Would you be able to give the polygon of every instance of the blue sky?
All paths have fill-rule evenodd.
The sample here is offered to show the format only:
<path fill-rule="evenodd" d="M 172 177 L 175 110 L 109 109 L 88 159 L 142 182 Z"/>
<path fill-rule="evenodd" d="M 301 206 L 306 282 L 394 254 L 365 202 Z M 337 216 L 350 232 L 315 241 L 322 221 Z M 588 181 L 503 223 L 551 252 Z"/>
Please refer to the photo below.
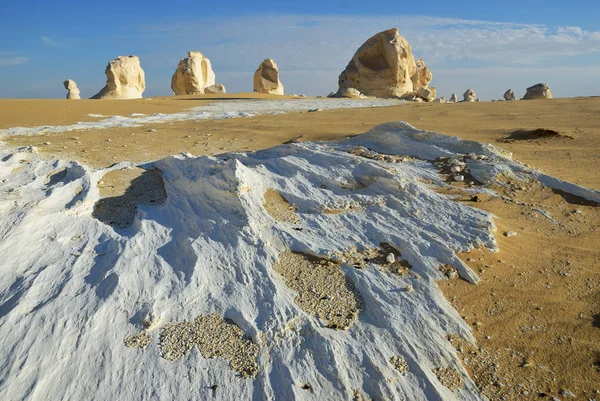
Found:
<path fill-rule="evenodd" d="M 118 55 L 137 54 L 147 75 L 145 97 L 170 94 L 170 79 L 180 58 L 191 50 L 198 50 L 210 58 L 219 82 L 225 84 L 230 92 L 251 91 L 253 71 L 264 58 L 273 58 L 278 62 L 286 92 L 313 95 L 325 95 L 336 89 L 337 78 L 358 46 L 376 32 L 395 27 L 409 40 L 417 57 L 422 57 L 433 72 L 432 86 L 436 86 L 440 95 L 461 94 L 470 86 L 484 99 L 499 98 L 506 89 L 512 88 L 521 96 L 526 87 L 542 81 L 550 85 L 557 96 L 600 95 L 600 4 L 598 0 L 561 2 L 555 0 L 456 1 L 405 2 L 397 1 L 310 1 L 294 2 L 274 1 L 168 2 L 151 0 L 113 1 L 21 1 L 3 0 L 0 15 L 0 97 L 64 97 L 63 80 L 69 77 L 77 82 L 85 98 L 94 95 L 104 84 L 104 66 Z"/>

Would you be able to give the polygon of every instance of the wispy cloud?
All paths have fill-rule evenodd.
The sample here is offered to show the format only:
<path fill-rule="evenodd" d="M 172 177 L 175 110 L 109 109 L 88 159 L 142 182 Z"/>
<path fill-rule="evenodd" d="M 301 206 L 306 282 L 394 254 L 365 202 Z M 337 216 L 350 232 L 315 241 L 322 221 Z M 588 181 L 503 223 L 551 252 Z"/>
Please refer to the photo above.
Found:
<path fill-rule="evenodd" d="M 24 64 L 29 60 L 29 57 L 19 56 L 14 56 L 10 53 L 4 53 L 0 52 L 0 67 L 11 66 L 16 66 Z"/>
<path fill-rule="evenodd" d="M 58 46 L 57 45 L 57 44 L 54 40 L 47 36 L 41 36 L 42 41 L 47 45 L 54 47 Z"/>

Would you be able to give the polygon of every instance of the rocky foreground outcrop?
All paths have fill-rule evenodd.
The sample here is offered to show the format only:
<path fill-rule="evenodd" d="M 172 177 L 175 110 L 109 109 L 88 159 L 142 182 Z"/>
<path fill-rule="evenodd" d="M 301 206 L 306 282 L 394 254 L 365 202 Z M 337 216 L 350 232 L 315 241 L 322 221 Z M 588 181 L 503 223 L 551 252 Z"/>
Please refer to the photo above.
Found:
<path fill-rule="evenodd" d="M 526 93 L 523 98 L 524 100 L 547 99 L 552 99 L 553 95 L 550 88 L 546 83 L 540 83 L 528 88 L 527 89 Z"/>
<path fill-rule="evenodd" d="M 254 75 L 253 84 L 253 88 L 254 92 L 267 94 L 284 95 L 284 88 L 279 77 L 279 67 L 273 59 L 265 59 L 259 66 Z"/>
<path fill-rule="evenodd" d="M 145 73 L 141 67 L 139 57 L 131 55 L 129 56 L 120 56 L 108 63 L 105 72 L 107 79 L 105 87 L 98 93 L 91 98 L 93 99 L 131 99 L 142 98 L 142 95 L 145 90 Z"/>
<path fill-rule="evenodd" d="M 435 98 L 435 88 L 429 88 L 428 86 L 432 79 L 432 74 L 422 59 L 415 61 L 411 47 L 407 40 L 400 35 L 398 29 L 395 28 L 378 33 L 366 41 L 356 52 L 339 78 L 338 82 L 339 88 L 337 96 L 351 87 L 364 95 L 383 98 L 412 98 L 417 97 L 432 102 Z"/>
<path fill-rule="evenodd" d="M 63 82 L 63 84 L 65 88 L 68 92 L 66 96 L 66 99 L 78 100 L 81 99 L 80 95 L 80 91 L 75 82 L 76 81 L 70 80 L 72 79 L 68 79 Z"/>
<path fill-rule="evenodd" d="M 196 51 L 190 51 L 187 58 L 182 58 L 179 63 L 177 69 L 172 77 L 171 87 L 174 95 L 190 95 L 205 94 L 205 89 L 215 85 L 215 73 L 213 72 L 210 60 L 201 53 Z"/>

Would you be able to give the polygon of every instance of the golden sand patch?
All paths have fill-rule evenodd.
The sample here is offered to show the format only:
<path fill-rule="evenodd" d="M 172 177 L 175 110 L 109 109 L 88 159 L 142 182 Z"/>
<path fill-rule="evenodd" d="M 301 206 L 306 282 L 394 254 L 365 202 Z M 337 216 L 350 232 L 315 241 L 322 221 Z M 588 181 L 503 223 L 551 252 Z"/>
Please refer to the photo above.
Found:
<path fill-rule="evenodd" d="M 270 187 L 264 194 L 264 203 L 263 205 L 268 214 L 276 220 L 276 221 L 294 224 L 298 224 L 300 222 L 300 218 L 295 214 L 296 207 L 283 198 L 280 193 Z"/>
<path fill-rule="evenodd" d="M 191 349 L 195 344 L 203 357 L 211 359 L 218 358 L 229 359 L 231 368 L 243 378 L 255 377 L 258 372 L 257 358 L 259 350 L 257 345 L 252 342 L 236 324 L 216 314 L 198 316 L 194 321 L 167 325 L 160 334 L 160 344 L 161 354 L 164 359 L 171 361 L 179 360 L 190 352 Z"/>
<path fill-rule="evenodd" d="M 279 255 L 279 259 L 273 268 L 284 277 L 287 286 L 298 293 L 294 300 L 302 310 L 320 319 L 327 321 L 327 327 L 340 330 L 345 330 L 351 327 L 357 319 L 361 309 L 361 298 L 353 283 L 344 275 L 337 264 L 331 261 L 287 251 Z"/>

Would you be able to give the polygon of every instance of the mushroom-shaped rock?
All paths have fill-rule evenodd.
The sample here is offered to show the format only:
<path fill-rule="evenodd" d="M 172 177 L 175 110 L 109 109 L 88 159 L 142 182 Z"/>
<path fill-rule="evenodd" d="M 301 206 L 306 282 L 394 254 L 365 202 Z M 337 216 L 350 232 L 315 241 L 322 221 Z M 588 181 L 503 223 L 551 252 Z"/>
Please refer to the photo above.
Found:
<path fill-rule="evenodd" d="M 205 94 L 226 94 L 226 89 L 224 85 L 222 84 L 216 84 L 205 88 L 204 91 Z"/>
<path fill-rule="evenodd" d="M 524 100 L 545 99 L 552 99 L 553 95 L 548 85 L 544 83 L 540 83 L 528 88 L 524 97 L 523 98 Z"/>
<path fill-rule="evenodd" d="M 259 66 L 254 75 L 253 84 L 254 92 L 270 94 L 283 95 L 284 93 L 284 88 L 279 78 L 279 69 L 276 63 L 273 59 L 265 59 Z"/>
<path fill-rule="evenodd" d="M 422 69 L 417 72 L 417 67 L 410 44 L 399 33 L 395 28 L 378 33 L 366 41 L 356 52 L 338 79 L 339 91 L 349 88 L 354 88 L 365 95 L 384 98 L 397 97 L 416 92 L 414 81 L 419 86 L 428 81 L 430 73 L 422 62 Z"/>
<path fill-rule="evenodd" d="M 91 98 L 94 99 L 131 99 L 142 98 L 142 94 L 145 89 L 145 74 L 141 67 L 139 57 L 135 56 L 120 56 L 108 63 L 105 72 L 107 80 L 105 87 L 98 93 Z"/>
<path fill-rule="evenodd" d="M 179 63 L 177 69 L 172 77 L 171 87 L 174 95 L 185 95 L 204 94 L 206 88 L 215 85 L 215 76 L 209 59 L 199 52 L 190 51 L 187 58 L 182 58 Z"/>
<path fill-rule="evenodd" d="M 450 98 L 449 102 L 453 102 L 454 103 L 458 102 L 457 94 L 453 93 Z"/>
<path fill-rule="evenodd" d="M 515 94 L 513 90 L 511 89 L 510 89 L 506 91 L 503 96 L 505 101 L 512 101 L 516 100 Z"/>
<path fill-rule="evenodd" d="M 430 102 L 436 99 L 436 88 L 432 87 L 431 88 L 427 87 L 420 87 L 417 91 L 417 96 L 421 98 L 425 101 Z"/>
<path fill-rule="evenodd" d="M 471 89 L 467 89 L 467 91 L 463 94 L 463 98 L 464 102 L 474 102 L 476 98 L 476 93 Z"/>
<path fill-rule="evenodd" d="M 75 82 L 76 81 L 70 80 L 72 79 L 68 79 L 63 82 L 63 84 L 65 88 L 68 92 L 66 96 L 66 99 L 81 99 L 80 96 L 80 91 Z"/>

